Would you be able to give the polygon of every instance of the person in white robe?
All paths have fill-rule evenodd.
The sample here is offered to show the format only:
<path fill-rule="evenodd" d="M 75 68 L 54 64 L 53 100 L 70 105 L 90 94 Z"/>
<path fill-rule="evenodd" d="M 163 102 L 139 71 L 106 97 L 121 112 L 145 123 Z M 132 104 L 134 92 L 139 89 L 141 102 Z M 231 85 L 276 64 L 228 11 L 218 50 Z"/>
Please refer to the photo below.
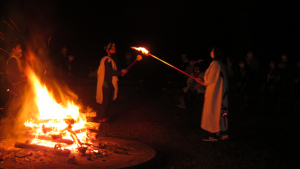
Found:
<path fill-rule="evenodd" d="M 97 118 L 97 122 L 109 122 L 110 114 L 108 109 L 110 104 L 111 100 L 116 100 L 118 91 L 118 83 L 117 85 L 118 77 L 119 75 L 123 75 L 127 73 L 127 69 L 118 70 L 115 61 L 112 56 L 116 53 L 116 51 L 115 44 L 110 42 L 105 48 L 107 55 L 102 58 L 99 65 L 97 73 L 97 81 L 96 98 L 96 102 L 100 104 L 98 110 L 96 120 Z"/>
<path fill-rule="evenodd" d="M 221 53 L 213 48 L 211 52 L 211 56 L 213 60 L 210 65 L 205 72 L 203 80 L 199 79 L 199 83 L 200 83 L 206 87 L 205 94 L 203 109 L 202 113 L 201 126 L 202 129 L 209 132 L 211 136 L 207 139 L 202 139 L 205 141 L 216 141 L 219 139 L 228 139 L 227 128 L 228 130 L 228 121 L 227 117 L 228 113 L 228 79 L 227 75 L 226 66 L 221 62 L 220 57 Z"/>

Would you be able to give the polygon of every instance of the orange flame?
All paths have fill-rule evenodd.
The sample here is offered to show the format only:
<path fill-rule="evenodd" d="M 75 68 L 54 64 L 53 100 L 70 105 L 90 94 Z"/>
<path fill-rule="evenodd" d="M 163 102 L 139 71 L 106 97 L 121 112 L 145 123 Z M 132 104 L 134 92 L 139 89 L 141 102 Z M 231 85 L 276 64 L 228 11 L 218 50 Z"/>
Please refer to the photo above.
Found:
<path fill-rule="evenodd" d="M 149 53 L 149 51 L 143 47 L 131 47 L 131 48 L 136 50 L 139 51 L 140 51 L 144 54 L 148 55 Z"/>
<path fill-rule="evenodd" d="M 68 100 L 66 105 L 57 102 L 54 98 L 53 93 L 49 92 L 46 86 L 41 83 L 38 78 L 32 70 L 28 68 L 27 73 L 28 81 L 31 85 L 33 89 L 34 96 L 33 98 L 38 112 L 35 112 L 34 117 L 24 123 L 24 125 L 32 128 L 36 138 L 40 135 L 49 136 L 59 134 L 63 136 L 62 138 L 72 140 L 77 144 L 77 140 L 73 140 L 72 137 L 68 131 L 70 129 L 70 124 L 67 123 L 66 120 L 74 120 L 74 124 L 71 125 L 72 126 L 71 130 L 85 129 L 86 119 L 86 115 L 78 110 L 80 109 L 72 100 Z M 31 143 L 45 146 L 54 147 L 55 143 L 42 140 L 34 139 Z M 83 132 L 76 134 L 77 138 L 82 142 L 86 142 L 87 135 Z M 74 150 L 78 145 L 74 144 L 70 147 L 65 147 L 69 149 Z"/>

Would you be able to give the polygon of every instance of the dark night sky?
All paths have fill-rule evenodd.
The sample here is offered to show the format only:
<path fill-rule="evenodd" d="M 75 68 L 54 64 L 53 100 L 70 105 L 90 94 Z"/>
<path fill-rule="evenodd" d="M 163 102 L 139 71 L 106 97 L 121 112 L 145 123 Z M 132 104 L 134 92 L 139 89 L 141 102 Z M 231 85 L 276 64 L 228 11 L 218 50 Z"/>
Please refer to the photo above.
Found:
<path fill-rule="evenodd" d="M 177 57 L 183 52 L 196 58 L 203 58 L 208 57 L 212 46 L 217 44 L 221 44 L 225 46 L 227 50 L 227 55 L 232 55 L 238 57 L 244 57 L 247 50 L 251 49 L 255 52 L 256 56 L 262 59 L 274 57 L 279 58 L 282 52 L 286 52 L 295 58 L 298 54 L 300 22 L 296 4 L 285 3 L 260 4 L 250 0 L 230 1 L 212 0 L 205 2 L 193 0 L 153 1 L 142 0 L 138 1 L 108 1 L 104 2 L 100 1 L 37 1 L 33 1 L 8 1 L 14 4 L 9 6 L 3 2 L 1 14 L 4 18 L 15 14 L 13 12 L 17 11 L 32 25 L 36 25 L 41 33 L 51 38 L 52 43 L 59 45 L 66 44 L 76 53 L 82 57 L 93 58 L 98 57 L 103 54 L 103 44 L 110 39 L 116 42 L 119 50 L 123 55 L 126 51 L 130 51 L 130 46 L 144 46 L 148 48 L 152 54 L 162 57 L 168 61 L 172 62 L 172 58 Z"/>

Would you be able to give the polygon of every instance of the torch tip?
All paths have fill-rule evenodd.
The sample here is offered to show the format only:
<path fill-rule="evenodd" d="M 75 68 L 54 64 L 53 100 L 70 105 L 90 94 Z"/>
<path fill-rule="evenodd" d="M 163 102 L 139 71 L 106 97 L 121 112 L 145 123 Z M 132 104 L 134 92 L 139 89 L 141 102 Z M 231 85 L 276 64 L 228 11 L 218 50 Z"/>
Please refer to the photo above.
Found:
<path fill-rule="evenodd" d="M 141 52 L 147 55 L 149 54 L 149 51 L 143 47 L 132 47 L 130 48 L 134 49 L 138 51 L 142 51 Z"/>

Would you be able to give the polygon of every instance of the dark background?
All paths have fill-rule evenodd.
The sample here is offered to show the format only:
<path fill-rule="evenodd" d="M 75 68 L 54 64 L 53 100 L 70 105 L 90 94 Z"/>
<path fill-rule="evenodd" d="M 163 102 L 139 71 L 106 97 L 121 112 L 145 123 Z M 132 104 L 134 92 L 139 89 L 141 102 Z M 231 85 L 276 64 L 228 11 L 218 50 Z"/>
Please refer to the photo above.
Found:
<path fill-rule="evenodd" d="M 77 59 L 90 63 L 97 63 L 104 54 L 103 46 L 110 40 L 116 42 L 119 57 L 124 56 L 126 52 L 132 52 L 131 46 L 144 46 L 153 54 L 173 64 L 177 65 L 182 53 L 194 58 L 208 60 L 211 48 L 215 45 L 223 45 L 226 50 L 226 55 L 238 58 L 243 58 L 248 50 L 253 50 L 255 55 L 263 63 L 271 58 L 279 60 L 282 53 L 287 53 L 289 58 L 297 60 L 299 41 L 299 17 L 296 4 L 286 2 L 282 3 L 259 3 L 251 0 L 233 1 L 212 0 L 207 2 L 187 0 L 159 1 L 154 0 L 126 1 L 39 1 L 34 0 L 30 1 L 1 1 L 1 18 L 11 17 L 17 23 L 26 21 L 26 26 L 32 27 L 31 33 L 42 35 L 46 38 L 51 37 L 50 46 L 55 53 L 63 45 L 67 45 L 70 50 L 77 55 Z"/>
<path fill-rule="evenodd" d="M 53 54 L 58 53 L 61 46 L 66 44 L 82 65 L 89 65 L 97 67 L 101 58 L 104 54 L 103 47 L 109 39 L 116 42 L 118 55 L 123 57 L 126 52 L 135 52 L 129 47 L 134 46 L 144 46 L 153 54 L 177 66 L 180 60 L 180 53 L 187 53 L 189 57 L 202 58 L 209 63 L 209 53 L 213 45 L 223 45 L 226 50 L 226 55 L 241 58 L 245 57 L 247 51 L 251 49 L 259 60 L 262 66 L 268 66 L 267 61 L 272 58 L 279 61 L 281 53 L 285 51 L 292 60 L 299 59 L 299 14 L 296 2 L 292 3 L 286 1 L 279 3 L 274 1 L 270 3 L 258 2 L 248 0 L 232 1 L 210 0 L 206 2 L 182 0 L 164 1 L 109 1 L 14 1 L 0 1 L 0 30 L 4 35 L 8 35 L 5 31 L 7 27 L 2 21 L 11 18 L 15 21 L 24 35 L 42 35 L 47 39 L 51 36 L 50 45 Z M 164 168 L 295 168 L 298 164 L 299 150 L 298 139 L 299 100 L 285 99 L 280 99 L 278 95 L 269 100 L 265 99 L 265 103 L 261 103 L 262 98 L 253 93 L 249 94 L 248 107 L 241 111 L 242 97 L 238 95 L 230 94 L 230 141 L 211 144 L 201 141 L 208 136 L 199 127 L 203 102 L 198 102 L 196 106 L 191 109 L 180 109 L 175 106 L 182 88 L 181 83 L 169 82 L 170 74 L 165 72 L 173 69 L 163 64 L 155 70 L 150 67 L 160 62 L 152 58 L 146 59 L 144 56 L 142 61 L 134 66 L 119 82 L 120 92 L 116 101 L 112 107 L 112 111 L 117 117 L 115 122 L 101 125 L 101 135 L 112 137 L 130 138 L 164 149 L 169 159 L 160 160 L 167 163 Z M 95 87 L 96 81 L 82 81 L 83 85 L 73 86 L 76 92 L 85 104 L 94 108 Z M 0 47 L 4 48 L 5 44 L 0 40 Z M 13 165 L 18 165 L 15 161 L 11 161 Z"/>

